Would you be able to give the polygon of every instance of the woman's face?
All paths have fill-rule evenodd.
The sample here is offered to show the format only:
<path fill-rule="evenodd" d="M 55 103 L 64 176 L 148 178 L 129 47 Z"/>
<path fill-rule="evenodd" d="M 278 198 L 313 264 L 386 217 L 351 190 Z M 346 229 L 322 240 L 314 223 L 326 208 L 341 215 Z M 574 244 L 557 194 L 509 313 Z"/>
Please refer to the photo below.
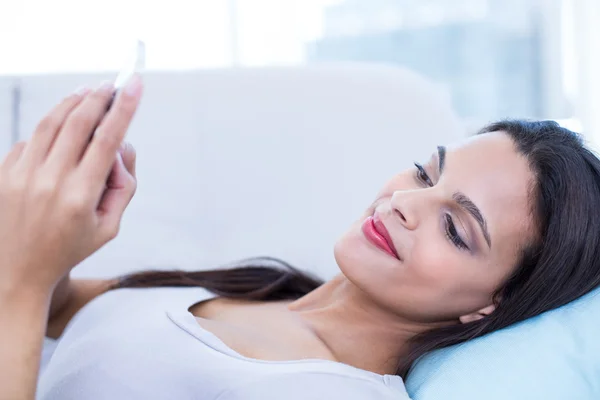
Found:
<path fill-rule="evenodd" d="M 373 204 L 365 213 L 335 244 L 335 256 L 342 273 L 380 307 L 408 321 L 427 324 L 434 323 L 469 322 L 493 311 L 493 294 L 512 273 L 524 248 L 536 238 L 529 199 L 534 180 L 526 158 L 518 153 L 510 137 L 502 132 L 476 136 L 457 146 L 439 149 L 419 167 L 405 171 L 394 177 L 383 187 Z"/>

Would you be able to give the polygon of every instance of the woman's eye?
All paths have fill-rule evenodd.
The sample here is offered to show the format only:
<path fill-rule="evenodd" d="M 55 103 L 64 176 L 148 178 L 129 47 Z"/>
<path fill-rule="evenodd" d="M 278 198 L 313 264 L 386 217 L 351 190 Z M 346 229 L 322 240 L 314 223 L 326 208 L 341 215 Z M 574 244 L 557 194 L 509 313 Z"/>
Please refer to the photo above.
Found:
<path fill-rule="evenodd" d="M 416 177 L 418 181 L 427 185 L 428 186 L 432 187 L 433 183 L 429 176 L 422 165 L 418 163 L 415 162 L 414 164 L 417 169 L 416 173 Z"/>
<path fill-rule="evenodd" d="M 446 236 L 455 246 L 461 250 L 469 250 L 469 248 L 464 241 L 459 235 L 455 225 L 450 214 L 445 214 L 445 222 Z"/>

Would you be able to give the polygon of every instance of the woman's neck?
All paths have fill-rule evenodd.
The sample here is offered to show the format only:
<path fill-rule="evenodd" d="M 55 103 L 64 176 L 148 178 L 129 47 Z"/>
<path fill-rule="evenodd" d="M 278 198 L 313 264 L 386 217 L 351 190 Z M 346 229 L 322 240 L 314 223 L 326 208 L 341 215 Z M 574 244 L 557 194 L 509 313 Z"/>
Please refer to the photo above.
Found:
<path fill-rule="evenodd" d="M 421 325 L 404 321 L 398 316 L 377 306 L 358 288 L 349 281 L 342 274 L 315 290 L 290 304 L 288 308 L 299 315 L 306 324 L 331 352 L 338 361 L 359 368 L 382 374 L 395 374 L 399 359 L 406 352 L 408 340 L 427 328 Z"/>

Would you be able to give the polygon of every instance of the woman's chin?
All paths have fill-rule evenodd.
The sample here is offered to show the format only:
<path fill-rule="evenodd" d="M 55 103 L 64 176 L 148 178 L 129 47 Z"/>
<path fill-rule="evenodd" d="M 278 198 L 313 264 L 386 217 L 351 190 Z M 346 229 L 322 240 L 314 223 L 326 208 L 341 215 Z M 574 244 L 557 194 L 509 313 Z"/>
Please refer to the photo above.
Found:
<path fill-rule="evenodd" d="M 372 244 L 364 235 L 360 229 L 360 224 L 354 229 L 347 231 L 335 244 L 334 249 L 334 256 L 338 266 L 343 274 L 352 281 L 374 280 L 378 280 L 397 269 L 401 262 L 388 253 Z M 358 285 L 359 281 L 354 283 Z"/>

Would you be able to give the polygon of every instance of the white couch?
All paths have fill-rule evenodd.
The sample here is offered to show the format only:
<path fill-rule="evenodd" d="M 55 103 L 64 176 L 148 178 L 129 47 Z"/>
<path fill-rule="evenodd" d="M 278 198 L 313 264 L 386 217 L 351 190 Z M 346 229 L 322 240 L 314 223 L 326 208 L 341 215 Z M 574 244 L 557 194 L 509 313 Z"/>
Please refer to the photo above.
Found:
<path fill-rule="evenodd" d="M 149 267 L 208 268 L 247 256 L 266 255 L 278 256 L 327 278 L 337 273 L 332 251 L 335 240 L 371 202 L 382 184 L 395 173 L 410 166 L 412 160 L 425 160 L 438 144 L 451 142 L 465 136 L 466 132 L 439 88 L 413 73 L 402 69 L 370 65 L 324 65 L 307 68 L 213 70 L 175 73 L 152 72 L 145 75 L 147 93 L 127 139 L 137 148 L 139 189 L 126 214 L 119 237 L 77 268 L 74 276 L 109 276 Z M 20 139 L 26 139 L 44 113 L 62 96 L 83 83 L 95 83 L 112 75 L 54 75 L 0 79 L 0 131 L 10 135 L 11 113 L 10 88 L 16 84 L 20 89 L 19 121 Z M 10 137 L 3 136 L 0 150 L 7 150 Z"/>

